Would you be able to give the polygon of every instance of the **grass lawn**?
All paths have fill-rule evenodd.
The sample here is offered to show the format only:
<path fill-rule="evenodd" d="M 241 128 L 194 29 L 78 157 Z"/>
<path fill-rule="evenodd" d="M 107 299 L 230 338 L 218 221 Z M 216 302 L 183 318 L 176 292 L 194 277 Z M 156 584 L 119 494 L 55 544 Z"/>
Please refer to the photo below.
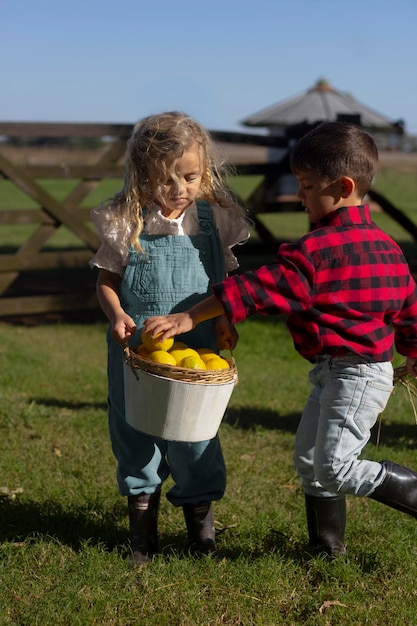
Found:
<path fill-rule="evenodd" d="M 362 624 L 399 626 L 415 623 L 417 560 L 415 520 L 370 500 L 348 498 L 347 556 L 331 563 L 319 558 L 308 562 L 302 554 L 307 537 L 302 493 L 292 463 L 294 434 L 309 387 L 307 376 L 309 365 L 296 354 L 283 320 L 254 318 L 240 325 L 240 341 L 235 354 L 240 376 L 220 431 L 228 472 L 227 495 L 214 506 L 219 547 L 227 557 L 222 563 L 191 558 L 184 552 L 185 530 L 182 514 L 163 498 L 160 515 L 161 554 L 140 572 L 129 568 L 126 558 L 128 552 L 126 500 L 117 494 L 114 460 L 109 445 L 106 414 L 105 323 L 16 326 L 0 323 L 0 428 L 3 448 L 0 458 L 0 567 L 2 584 L 0 588 L 0 624 L 39 625 L 135 624 L 176 625 L 231 624 L 235 625 Z M 397 389 L 383 419 L 377 447 L 377 429 L 365 452 L 369 458 L 386 458 L 415 467 L 416 423 L 405 389 Z M 168 479 L 163 494 L 172 485 Z"/>

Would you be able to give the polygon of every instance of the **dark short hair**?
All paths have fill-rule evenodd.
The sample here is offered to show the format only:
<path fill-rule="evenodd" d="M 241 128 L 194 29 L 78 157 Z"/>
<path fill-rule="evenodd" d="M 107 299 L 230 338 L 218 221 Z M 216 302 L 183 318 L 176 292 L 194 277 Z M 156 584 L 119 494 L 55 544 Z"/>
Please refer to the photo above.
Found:
<path fill-rule="evenodd" d="M 326 181 L 332 182 L 343 176 L 348 176 L 354 180 L 359 194 L 363 197 L 368 191 L 375 175 L 378 161 L 378 151 L 374 139 L 359 126 L 343 122 L 330 122 L 320 124 L 301 138 L 290 153 L 290 168 L 295 175 L 306 172 L 313 172 Z"/>

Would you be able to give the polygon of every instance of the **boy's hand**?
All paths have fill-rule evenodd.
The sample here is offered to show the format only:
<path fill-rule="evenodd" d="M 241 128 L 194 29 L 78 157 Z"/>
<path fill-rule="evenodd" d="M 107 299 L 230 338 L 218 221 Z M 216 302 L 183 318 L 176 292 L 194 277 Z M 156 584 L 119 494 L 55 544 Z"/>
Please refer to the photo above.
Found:
<path fill-rule="evenodd" d="M 227 320 L 226 316 L 223 315 L 216 318 L 215 326 L 215 330 L 217 337 L 217 347 L 221 350 L 227 349 L 228 350 L 233 350 L 237 344 L 238 338 L 238 333 L 233 325 Z"/>
<path fill-rule="evenodd" d="M 172 314 L 164 316 L 152 317 L 145 320 L 144 327 L 145 331 L 153 337 L 162 333 L 161 338 L 163 340 L 191 331 L 200 322 L 223 315 L 225 311 L 222 304 L 212 295 L 199 302 L 185 312 Z"/>
<path fill-rule="evenodd" d="M 167 315 L 163 316 L 151 317 L 145 320 L 144 325 L 144 331 L 154 337 L 162 332 L 161 341 L 177 335 L 188 332 L 194 328 L 195 324 L 191 316 L 187 310 L 186 312 Z"/>
<path fill-rule="evenodd" d="M 406 361 L 406 365 L 408 373 L 414 378 L 417 378 L 417 358 L 413 358 L 407 357 Z"/>

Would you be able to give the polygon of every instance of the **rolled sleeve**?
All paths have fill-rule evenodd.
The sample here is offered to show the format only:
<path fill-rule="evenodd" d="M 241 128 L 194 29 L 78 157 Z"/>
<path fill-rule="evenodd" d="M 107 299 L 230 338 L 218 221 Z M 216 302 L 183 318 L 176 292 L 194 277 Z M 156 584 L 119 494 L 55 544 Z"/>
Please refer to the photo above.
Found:
<path fill-rule="evenodd" d="M 89 262 L 90 267 L 95 267 L 109 271 L 117 274 L 123 276 L 129 257 L 129 241 L 131 229 L 123 220 L 115 220 L 110 207 L 101 207 L 92 210 L 90 214 L 93 223 L 97 231 L 101 241 L 101 245 L 95 255 Z"/>

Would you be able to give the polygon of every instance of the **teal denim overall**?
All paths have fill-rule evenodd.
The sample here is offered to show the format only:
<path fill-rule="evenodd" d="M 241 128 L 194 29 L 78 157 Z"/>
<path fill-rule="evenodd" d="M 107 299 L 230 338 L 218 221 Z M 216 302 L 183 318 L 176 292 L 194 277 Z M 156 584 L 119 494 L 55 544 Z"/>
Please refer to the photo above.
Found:
<path fill-rule="evenodd" d="M 225 466 L 218 436 L 211 440 L 194 443 L 166 441 L 138 431 L 126 423 L 125 416 L 123 373 L 123 348 L 108 335 L 109 427 L 113 451 L 118 463 L 117 472 L 118 484 L 121 495 L 151 494 L 161 489 L 162 482 L 171 474 L 175 484 L 167 493 L 168 500 L 175 506 L 217 500 L 223 496 L 225 488 Z M 122 307 L 134 320 L 138 329 L 131 341 L 131 347 L 141 344 L 140 333 L 146 317 L 185 310 L 211 292 L 208 285 L 222 281 L 225 275 L 223 253 L 210 205 L 205 202 L 197 202 L 199 230 L 196 235 L 187 236 L 142 234 L 139 240 L 145 253 L 138 253 L 131 249 L 130 260 L 121 283 L 120 296 Z M 176 337 L 194 347 L 216 348 L 216 339 L 213 320 L 208 320 L 189 333 Z"/>

